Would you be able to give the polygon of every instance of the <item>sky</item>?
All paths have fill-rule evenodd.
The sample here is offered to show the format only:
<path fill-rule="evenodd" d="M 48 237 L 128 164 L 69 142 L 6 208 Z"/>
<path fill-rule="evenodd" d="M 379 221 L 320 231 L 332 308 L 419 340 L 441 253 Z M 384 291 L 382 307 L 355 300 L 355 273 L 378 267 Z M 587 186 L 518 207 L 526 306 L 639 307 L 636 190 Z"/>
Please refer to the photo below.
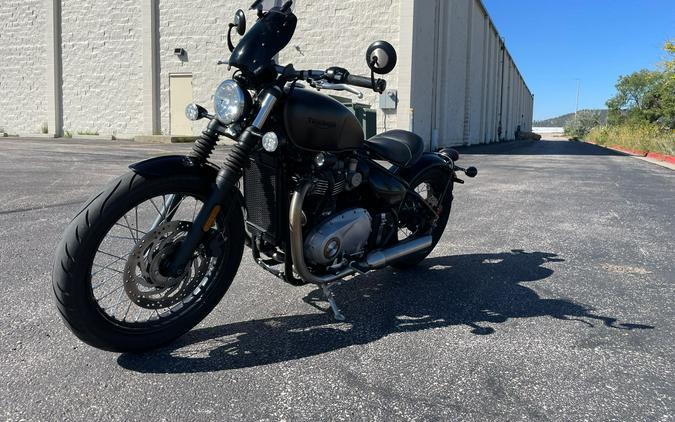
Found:
<path fill-rule="evenodd" d="M 574 112 L 576 100 L 577 80 L 580 79 L 580 109 L 606 108 L 605 103 L 615 92 L 615 85 L 619 75 L 626 75 L 643 68 L 656 68 L 665 57 L 662 47 L 667 39 L 675 39 L 675 0 L 482 0 L 485 6 L 531 91 L 535 96 L 534 120 L 539 120 Z"/>

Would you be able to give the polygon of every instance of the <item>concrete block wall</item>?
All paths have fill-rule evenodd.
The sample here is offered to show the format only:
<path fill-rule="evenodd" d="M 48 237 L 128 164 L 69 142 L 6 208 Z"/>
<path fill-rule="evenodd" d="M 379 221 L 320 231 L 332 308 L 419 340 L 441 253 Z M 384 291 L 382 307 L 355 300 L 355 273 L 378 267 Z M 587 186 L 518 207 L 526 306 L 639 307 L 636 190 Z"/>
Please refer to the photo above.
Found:
<path fill-rule="evenodd" d="M 401 0 L 348 0 L 320 2 L 307 0 L 297 0 L 294 6 L 294 11 L 299 20 L 294 38 L 279 56 L 279 63 L 284 64 L 293 63 L 296 69 L 325 69 L 331 66 L 346 67 L 352 74 L 370 76 L 370 71 L 366 63 L 366 50 L 371 43 L 378 40 L 388 41 L 399 51 L 400 19 Z M 361 100 L 346 92 L 327 91 L 327 93 L 349 98 L 359 103 L 365 103 L 377 109 L 379 130 L 398 128 L 396 110 L 387 111 L 379 110 L 379 95 L 370 90 L 358 88 L 365 96 Z M 388 88 L 399 89 L 399 67 L 391 73 L 380 77 L 387 80 Z"/>
<path fill-rule="evenodd" d="M 218 60 L 229 58 L 230 53 L 227 46 L 227 36 L 228 26 L 238 8 L 247 9 L 250 3 L 237 0 L 218 0 L 209 2 L 207 8 L 202 0 L 160 0 L 159 7 L 160 99 L 161 133 L 170 134 L 170 103 L 169 80 L 171 73 L 188 73 L 192 75 L 193 93 L 194 101 L 205 106 L 208 110 L 213 111 L 213 95 L 218 85 L 222 80 L 230 78 L 234 70 L 228 71 L 227 66 L 217 65 Z M 198 135 L 206 125 L 205 121 L 193 123 L 193 134 Z M 184 48 L 188 56 L 182 60 L 174 55 L 174 48 Z M 249 27 L 255 22 L 255 13 L 246 10 Z"/>
<path fill-rule="evenodd" d="M 47 62 L 46 37 L 47 12 L 44 2 L 40 0 L 1 0 L 0 5 L 0 45 L 3 51 L 0 61 L 0 131 L 12 134 L 30 134 L 41 133 L 42 125 L 47 123 L 47 99 L 45 91 Z"/>
<path fill-rule="evenodd" d="M 125 137 L 143 132 L 143 69 L 140 2 L 136 0 L 118 0 L 113 2 L 96 2 L 62 1 L 62 38 L 64 130 L 72 132 L 88 132 Z"/>

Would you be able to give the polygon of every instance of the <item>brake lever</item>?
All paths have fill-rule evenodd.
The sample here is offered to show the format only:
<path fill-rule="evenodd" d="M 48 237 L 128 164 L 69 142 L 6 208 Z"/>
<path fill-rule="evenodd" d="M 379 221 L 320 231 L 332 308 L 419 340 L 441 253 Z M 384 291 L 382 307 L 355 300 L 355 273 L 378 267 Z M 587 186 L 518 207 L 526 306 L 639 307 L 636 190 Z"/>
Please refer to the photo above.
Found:
<path fill-rule="evenodd" d="M 339 91 L 347 91 L 357 96 L 358 100 L 363 98 L 363 93 L 348 85 L 344 84 L 338 84 L 320 81 L 314 81 L 314 86 L 318 89 L 327 89 Z"/>

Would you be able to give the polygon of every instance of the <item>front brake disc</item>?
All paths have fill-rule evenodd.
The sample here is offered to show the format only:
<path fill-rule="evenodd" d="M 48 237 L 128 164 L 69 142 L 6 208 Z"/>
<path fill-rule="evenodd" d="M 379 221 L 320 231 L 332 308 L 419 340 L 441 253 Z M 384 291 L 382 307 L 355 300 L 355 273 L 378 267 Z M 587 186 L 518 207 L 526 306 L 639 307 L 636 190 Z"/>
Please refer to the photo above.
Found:
<path fill-rule="evenodd" d="M 210 258 L 206 255 L 204 246 L 200 245 L 183 275 L 179 277 L 169 277 L 164 275 L 161 270 L 161 263 L 173 254 L 178 248 L 193 224 L 182 220 L 164 223 L 148 233 L 139 241 L 132 251 L 124 269 L 124 288 L 129 299 L 139 306 L 148 309 L 158 309 L 170 307 L 179 303 L 195 290 L 202 281 L 208 270 Z"/>

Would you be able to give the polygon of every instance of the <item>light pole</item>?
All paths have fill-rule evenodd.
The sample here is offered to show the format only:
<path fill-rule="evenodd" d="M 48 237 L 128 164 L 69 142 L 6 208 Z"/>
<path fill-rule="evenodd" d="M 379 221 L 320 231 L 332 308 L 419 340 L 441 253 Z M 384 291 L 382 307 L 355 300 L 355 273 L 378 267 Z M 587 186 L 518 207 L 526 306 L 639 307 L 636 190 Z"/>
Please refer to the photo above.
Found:
<path fill-rule="evenodd" d="M 575 117 L 575 121 L 577 121 L 579 108 L 580 88 L 580 79 L 576 79 L 577 83 L 577 93 L 576 98 Z"/>

